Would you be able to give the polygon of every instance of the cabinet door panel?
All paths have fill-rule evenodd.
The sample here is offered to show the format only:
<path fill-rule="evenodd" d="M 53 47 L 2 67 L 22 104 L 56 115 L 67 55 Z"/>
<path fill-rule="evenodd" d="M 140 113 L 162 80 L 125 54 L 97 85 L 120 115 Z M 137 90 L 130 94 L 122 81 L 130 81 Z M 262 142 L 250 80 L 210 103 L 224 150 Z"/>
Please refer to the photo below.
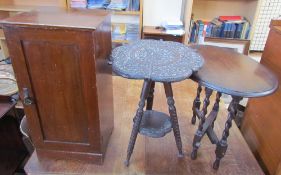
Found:
<path fill-rule="evenodd" d="M 85 107 L 83 99 L 82 84 L 80 76 L 79 55 L 78 46 L 73 44 L 66 44 L 58 42 L 50 42 L 32 41 L 24 40 L 22 44 L 29 73 L 32 84 L 34 95 L 35 93 L 36 104 L 40 121 L 44 141 L 52 141 L 71 142 L 86 143 L 88 142 L 87 127 L 87 119 Z M 79 116 L 80 123 L 76 122 L 77 116 Z"/>
<path fill-rule="evenodd" d="M 31 105 L 25 106 L 25 111 L 30 122 L 32 138 L 37 148 L 59 150 L 63 150 L 85 152 L 99 152 L 100 148 L 100 134 L 99 117 L 97 99 L 95 71 L 95 64 L 93 35 L 91 31 L 81 31 L 58 29 L 49 30 L 45 29 L 29 28 L 12 28 L 5 29 L 8 40 L 13 53 L 11 56 L 17 77 L 21 96 L 23 98 L 23 88 L 28 88 L 30 92 L 30 97 L 34 99 L 35 103 Z"/>

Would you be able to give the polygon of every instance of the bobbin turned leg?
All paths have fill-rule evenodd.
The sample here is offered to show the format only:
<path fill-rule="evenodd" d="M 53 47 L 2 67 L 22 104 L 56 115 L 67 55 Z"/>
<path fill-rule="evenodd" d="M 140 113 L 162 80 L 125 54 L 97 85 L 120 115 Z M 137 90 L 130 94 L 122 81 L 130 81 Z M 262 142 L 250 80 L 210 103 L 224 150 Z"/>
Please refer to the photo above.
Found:
<path fill-rule="evenodd" d="M 143 114 L 143 109 L 145 106 L 145 101 L 148 95 L 151 85 L 151 80 L 145 80 L 143 84 L 142 90 L 138 107 L 136 114 L 133 121 L 135 121 L 134 122 L 131 134 L 127 151 L 127 157 L 125 162 L 123 163 L 127 166 L 129 165 L 129 161 L 134 148 L 135 143 L 139 130 L 139 129 Z"/>
<path fill-rule="evenodd" d="M 228 118 L 225 124 L 225 128 L 223 132 L 222 138 L 217 144 L 215 152 L 216 154 L 216 159 L 214 163 L 213 164 L 213 168 L 217 170 L 219 168 L 220 162 L 220 161 L 224 156 L 226 152 L 228 146 L 227 141 L 229 134 L 229 129 L 230 129 L 232 125 L 232 121 L 234 118 L 237 112 L 237 107 L 239 103 L 242 99 L 242 97 L 232 96 L 232 100 L 228 108 Z"/>
<path fill-rule="evenodd" d="M 170 81 L 169 83 L 164 83 L 165 94 L 166 94 L 168 106 L 169 106 L 169 113 L 171 118 L 172 126 L 175 138 L 176 143 L 179 153 L 178 157 L 183 157 L 182 143 L 181 138 L 179 126 L 178 121 L 176 110 L 174 103 L 175 103 L 173 98 L 173 94 L 172 89 Z"/>
<path fill-rule="evenodd" d="M 151 85 L 147 99 L 147 103 L 146 110 L 152 110 L 153 104 L 154 94 L 155 82 L 153 81 L 152 80 Z"/>
<path fill-rule="evenodd" d="M 193 149 L 191 155 L 191 157 L 193 160 L 197 158 L 197 150 L 198 150 L 200 146 L 200 142 L 204 134 L 203 130 L 203 126 L 205 122 L 207 112 L 207 108 L 210 103 L 209 99 L 213 91 L 213 90 L 206 87 L 205 90 L 205 98 L 203 104 L 202 113 L 200 118 L 200 122 L 198 128 L 198 129 L 195 134 L 193 141 Z"/>
<path fill-rule="evenodd" d="M 197 93 L 196 98 L 194 100 L 192 110 L 193 110 L 193 114 L 191 122 L 193 125 L 196 123 L 196 109 L 198 109 L 199 111 L 201 103 L 200 98 L 200 94 L 202 90 L 202 88 L 200 84 L 198 84 Z"/>
<path fill-rule="evenodd" d="M 218 114 L 219 109 L 220 97 L 221 99 L 222 93 L 221 92 L 217 92 L 216 95 L 216 99 L 212 110 L 217 112 Z M 212 123 L 212 128 L 214 128 L 214 123 L 216 119 L 217 115 L 216 116 Z"/>

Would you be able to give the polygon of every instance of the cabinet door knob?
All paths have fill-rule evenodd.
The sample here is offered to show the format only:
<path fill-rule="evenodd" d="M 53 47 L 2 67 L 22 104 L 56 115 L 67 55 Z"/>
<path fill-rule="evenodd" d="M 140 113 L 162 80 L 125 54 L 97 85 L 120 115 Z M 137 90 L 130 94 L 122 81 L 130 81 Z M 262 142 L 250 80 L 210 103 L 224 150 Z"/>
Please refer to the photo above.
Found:
<path fill-rule="evenodd" d="M 28 88 L 23 88 L 23 97 L 24 95 L 23 103 L 26 105 L 30 105 L 34 103 L 32 98 L 30 97 Z"/>

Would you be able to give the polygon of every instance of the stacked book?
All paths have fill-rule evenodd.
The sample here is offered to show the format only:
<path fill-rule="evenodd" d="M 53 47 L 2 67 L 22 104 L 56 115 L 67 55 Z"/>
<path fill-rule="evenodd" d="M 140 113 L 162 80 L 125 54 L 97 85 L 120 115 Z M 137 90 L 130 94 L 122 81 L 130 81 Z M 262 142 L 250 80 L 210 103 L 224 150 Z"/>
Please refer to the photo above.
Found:
<path fill-rule="evenodd" d="M 127 9 L 125 10 L 132 11 L 139 11 L 140 9 L 140 0 L 128 0 L 128 1 Z"/>
<path fill-rule="evenodd" d="M 108 6 L 107 5 L 107 9 L 114 10 L 121 10 L 119 11 L 123 10 L 126 10 L 128 6 L 128 0 L 112 0 Z"/>
<path fill-rule="evenodd" d="M 140 0 L 88 0 L 87 7 L 91 9 L 102 9 L 117 10 L 121 11 L 125 10 L 130 11 L 139 11 L 140 7 Z M 82 1 L 80 0 L 71 0 L 74 1 Z"/>
<path fill-rule="evenodd" d="M 126 24 L 112 24 L 112 25 L 111 28 L 112 26 L 111 32 L 112 30 L 112 40 L 125 40 L 126 38 Z"/>
<path fill-rule="evenodd" d="M 86 6 L 90 9 L 95 9 L 100 8 L 98 9 L 103 9 L 107 8 L 108 4 L 109 6 L 110 0 L 88 0 L 88 5 Z"/>
<path fill-rule="evenodd" d="M 139 31 L 139 24 L 126 24 L 126 40 L 131 41 L 132 41 L 136 40 L 140 38 Z"/>
<path fill-rule="evenodd" d="M 139 24 L 132 24 L 126 23 L 128 24 L 112 24 L 112 40 L 115 40 L 132 41 L 136 40 L 140 38 L 139 31 Z"/>
<path fill-rule="evenodd" d="M 87 0 L 71 0 L 71 5 L 70 3 L 71 7 L 76 8 L 86 8 L 87 6 Z"/>
<path fill-rule="evenodd" d="M 222 38 L 243 39 L 248 39 L 250 30 L 250 24 L 248 20 L 241 16 L 221 16 L 219 17 L 214 19 L 210 22 L 204 22 L 200 20 L 195 21 L 191 20 L 191 29 L 190 42 L 197 42 L 199 37 L 218 37 Z"/>

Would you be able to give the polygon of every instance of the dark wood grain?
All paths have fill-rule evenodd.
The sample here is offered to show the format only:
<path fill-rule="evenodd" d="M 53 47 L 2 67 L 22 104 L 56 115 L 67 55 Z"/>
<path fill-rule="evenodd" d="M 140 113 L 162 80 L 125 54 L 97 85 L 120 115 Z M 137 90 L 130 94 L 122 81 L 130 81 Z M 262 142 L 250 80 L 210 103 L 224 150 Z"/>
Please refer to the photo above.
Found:
<path fill-rule="evenodd" d="M 136 104 L 138 103 L 143 81 L 129 80 L 115 76 L 113 78 L 114 106 L 115 115 L 114 119 L 115 127 L 110 140 L 104 162 L 102 166 L 77 161 L 60 159 L 50 159 L 46 157 L 38 156 L 35 152 L 25 167 L 26 173 L 35 175 L 44 174 L 88 174 L 111 175 L 127 174 L 162 175 L 181 175 L 192 174 L 197 175 L 209 174 L 224 175 L 229 174 L 258 175 L 263 173 L 248 147 L 236 125 L 233 125 L 231 134 L 228 139 L 229 147 L 218 171 L 212 170 L 212 164 L 215 159 L 215 145 L 211 145 L 207 137 L 203 138 L 197 160 L 193 161 L 189 156 L 192 150 L 192 139 L 197 128 L 190 123 L 192 115 L 192 104 L 195 97 L 197 84 L 190 80 L 186 80 L 181 83 L 174 83 L 173 88 L 175 103 L 176 106 L 183 144 L 184 158 L 177 158 L 177 148 L 173 133 L 167 134 L 165 137 L 157 139 L 146 137 L 139 135 L 131 158 L 129 167 L 125 167 L 123 163 L 126 158 L 126 151 L 132 127 L 132 115 L 136 110 Z M 155 88 L 153 109 L 168 113 L 165 94 L 162 84 L 156 82 Z M 214 129 L 217 133 L 222 133 L 227 114 L 228 113 L 223 107 L 219 112 Z M 211 101 L 215 100 L 212 96 Z"/>
<path fill-rule="evenodd" d="M 281 159 L 281 153 L 280 149 L 281 145 L 281 135 L 280 131 L 281 121 L 281 112 L 280 108 L 281 102 L 281 92 L 280 87 L 275 94 L 262 98 L 250 99 L 245 112 L 245 118 L 242 124 L 242 132 L 244 136 L 250 147 L 260 161 L 262 161 L 270 174 L 277 174 L 278 163 L 280 167 Z M 281 20 L 271 23 L 272 25 L 265 47 L 260 63 L 268 67 L 278 76 L 279 82 L 279 87 L 281 80 L 281 51 L 280 47 L 281 43 Z M 279 24 L 279 26 L 275 26 L 274 24 Z"/>
<path fill-rule="evenodd" d="M 219 92 L 231 95 L 245 97 L 257 97 L 264 96 L 268 95 L 272 93 L 276 90 L 278 86 L 278 82 L 277 78 L 273 72 L 264 66 L 253 60 L 249 57 L 236 52 L 229 49 L 212 46 L 194 45 L 193 48 L 197 49 L 199 53 L 203 56 L 205 62 L 202 68 L 196 73 L 192 77 L 192 79 L 198 82 L 202 85 L 210 88 Z"/>
<path fill-rule="evenodd" d="M 25 104 L 24 108 L 30 128 L 32 141 L 33 141 L 38 154 L 46 155 L 51 157 L 58 158 L 85 160 L 97 163 L 102 163 L 108 141 L 113 128 L 113 112 L 111 68 L 107 64 L 107 59 L 111 50 L 110 23 L 110 16 L 106 16 L 106 13 L 101 13 L 94 11 L 49 11 L 45 11 L 25 13 L 11 18 L 2 23 L 7 41 L 20 92 L 21 99 L 24 99 L 24 95 L 23 88 L 27 88 L 29 92 L 29 98 L 33 100 L 33 104 L 29 105 Z M 72 22 L 77 20 L 77 24 Z"/>
<path fill-rule="evenodd" d="M 39 7 L 34 10 L 30 12 L 25 12 L 17 15 L 13 17 L 7 18 L 1 21 L 1 23 L 12 24 L 16 25 L 17 24 L 21 25 L 30 26 L 47 27 L 47 26 L 55 28 L 68 28 L 89 29 L 95 29 L 103 23 L 104 19 L 109 13 L 104 10 L 98 10 L 84 9 L 74 8 L 68 9 L 53 7 L 45 8 L 47 7 Z"/>

